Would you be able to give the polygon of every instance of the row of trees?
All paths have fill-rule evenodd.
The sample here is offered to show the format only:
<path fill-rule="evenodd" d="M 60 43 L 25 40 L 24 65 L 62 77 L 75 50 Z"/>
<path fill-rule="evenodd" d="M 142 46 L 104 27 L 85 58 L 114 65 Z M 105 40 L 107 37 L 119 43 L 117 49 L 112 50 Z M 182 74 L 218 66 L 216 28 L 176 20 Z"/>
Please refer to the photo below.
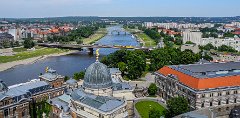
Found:
<path fill-rule="evenodd" d="M 191 64 L 197 62 L 201 57 L 201 55 L 199 54 L 195 54 L 190 50 L 186 50 L 182 52 L 178 49 L 174 48 L 161 48 L 163 49 L 158 49 L 154 50 L 149 53 L 148 58 L 149 58 L 151 63 L 150 65 L 150 69 L 151 71 L 155 71 L 162 67 L 166 65 L 172 65 L 187 64 Z"/>
<path fill-rule="evenodd" d="M 93 34 L 98 30 L 100 26 L 85 26 L 83 27 L 79 27 L 78 29 L 74 30 L 71 31 L 68 35 L 64 36 L 55 36 L 55 35 L 51 37 L 48 37 L 47 40 L 51 42 L 64 42 L 75 41 L 80 44 L 81 42 L 82 44 L 82 40 L 83 38 L 87 38 L 89 37 Z"/>
<path fill-rule="evenodd" d="M 119 68 L 122 73 L 123 77 L 133 80 L 134 79 L 136 79 L 140 77 L 146 69 L 146 54 L 142 51 L 138 50 L 134 51 L 126 50 L 119 50 L 109 55 L 102 58 L 101 62 L 105 64 L 110 67 L 115 67 Z"/>
<path fill-rule="evenodd" d="M 208 44 L 204 46 L 200 46 L 198 47 L 202 50 L 206 50 L 210 51 L 211 49 L 220 51 L 221 52 L 239 52 L 230 46 L 224 45 L 217 47 L 216 47 L 209 43 L 210 44 Z"/>
<path fill-rule="evenodd" d="M 190 64 L 191 64 L 198 61 L 201 57 L 201 55 L 199 54 L 194 54 L 192 51 L 188 50 L 182 52 L 178 49 L 166 47 L 167 48 L 164 48 L 153 50 L 149 52 L 145 52 L 140 50 L 136 50 L 132 51 L 128 50 L 119 50 L 109 55 L 102 58 L 101 62 L 105 64 L 110 67 L 116 67 L 120 69 L 121 70 L 124 77 L 129 79 L 132 80 L 139 78 L 143 73 L 145 71 L 155 71 L 162 67 L 166 65 Z M 149 65 L 146 64 L 146 58 L 150 59 L 151 64 Z"/>
<path fill-rule="evenodd" d="M 6 48 L 15 47 L 19 47 L 20 45 L 21 44 L 17 41 L 13 42 L 15 41 L 2 41 L 4 42 L 0 43 L 0 49 L 1 47 Z"/>

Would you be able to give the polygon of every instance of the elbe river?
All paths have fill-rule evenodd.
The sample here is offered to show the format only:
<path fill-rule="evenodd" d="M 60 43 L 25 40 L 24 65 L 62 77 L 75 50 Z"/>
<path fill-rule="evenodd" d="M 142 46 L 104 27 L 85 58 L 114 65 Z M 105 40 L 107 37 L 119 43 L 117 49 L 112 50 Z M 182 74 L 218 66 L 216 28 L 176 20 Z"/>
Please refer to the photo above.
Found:
<path fill-rule="evenodd" d="M 88 66 L 96 61 L 95 55 L 91 56 L 85 51 L 79 51 L 79 52 L 67 55 L 55 57 L 49 57 L 43 60 L 37 61 L 36 63 L 25 65 L 20 65 L 8 70 L 0 72 L 0 79 L 4 81 L 8 86 L 21 83 L 26 82 L 33 79 L 37 79 L 40 73 L 44 73 L 46 67 L 49 67 L 56 70 L 58 74 L 66 76 L 72 77 L 74 73 L 79 72 L 86 69 Z M 112 31 L 117 30 L 122 30 L 122 26 L 112 26 L 114 27 L 109 27 L 107 28 L 108 32 L 108 35 L 107 35 L 98 41 L 97 44 L 108 45 L 124 45 L 139 46 L 139 44 L 136 40 L 132 35 L 125 35 L 125 33 L 121 32 L 119 36 L 117 32 L 113 32 L 113 34 L 112 35 Z M 104 56 L 105 56 L 116 51 L 118 49 L 105 49 L 103 48 L 99 50 L 100 55 L 100 59 Z"/>

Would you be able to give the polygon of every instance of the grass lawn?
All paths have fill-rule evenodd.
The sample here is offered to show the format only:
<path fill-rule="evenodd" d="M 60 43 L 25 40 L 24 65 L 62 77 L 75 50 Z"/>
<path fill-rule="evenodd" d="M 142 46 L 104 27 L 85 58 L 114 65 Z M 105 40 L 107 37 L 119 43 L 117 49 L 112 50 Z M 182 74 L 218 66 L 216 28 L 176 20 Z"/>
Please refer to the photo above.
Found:
<path fill-rule="evenodd" d="M 62 53 L 68 51 L 66 50 L 57 49 L 51 48 L 42 48 L 44 49 L 39 49 L 34 51 L 30 51 L 20 52 L 13 56 L 0 56 L 0 63 L 13 62 L 11 61 L 23 60 L 29 58 L 37 57 L 40 56 L 47 55 L 55 53 Z"/>
<path fill-rule="evenodd" d="M 22 47 L 20 48 L 13 48 L 13 51 L 16 52 L 20 52 L 27 51 L 27 49 Z"/>
<path fill-rule="evenodd" d="M 142 118 L 149 118 L 149 113 L 148 115 L 149 110 L 155 108 L 157 110 L 161 111 L 162 114 L 165 109 L 165 108 L 158 103 L 153 101 L 141 101 L 135 104 L 137 105 L 135 106 L 138 112 Z"/>
<path fill-rule="evenodd" d="M 156 42 L 144 33 L 139 33 L 141 34 L 137 34 L 138 37 L 142 39 L 145 43 L 145 47 L 153 47 L 157 45 Z"/>
<path fill-rule="evenodd" d="M 104 28 L 99 29 L 95 34 L 94 34 L 88 38 L 83 39 L 83 44 L 90 44 L 94 43 L 103 37 L 107 34 L 107 30 Z"/>

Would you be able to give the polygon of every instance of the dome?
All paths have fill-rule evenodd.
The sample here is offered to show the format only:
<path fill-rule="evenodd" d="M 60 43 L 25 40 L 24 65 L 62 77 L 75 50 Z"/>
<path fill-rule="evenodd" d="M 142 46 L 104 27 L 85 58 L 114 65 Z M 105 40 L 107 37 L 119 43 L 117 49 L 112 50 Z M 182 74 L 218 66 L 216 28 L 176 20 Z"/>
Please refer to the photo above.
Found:
<path fill-rule="evenodd" d="M 1 80 L 0 81 L 0 92 L 3 91 L 9 90 L 8 89 L 8 88 L 6 84 Z"/>
<path fill-rule="evenodd" d="M 112 86 L 112 81 L 110 71 L 108 67 L 102 63 L 98 62 L 96 62 L 92 64 L 87 68 L 84 78 L 83 87 L 95 89 L 108 88 Z"/>
<path fill-rule="evenodd" d="M 70 79 L 65 82 L 69 85 L 77 85 L 77 81 L 76 80 L 71 78 L 72 79 Z"/>

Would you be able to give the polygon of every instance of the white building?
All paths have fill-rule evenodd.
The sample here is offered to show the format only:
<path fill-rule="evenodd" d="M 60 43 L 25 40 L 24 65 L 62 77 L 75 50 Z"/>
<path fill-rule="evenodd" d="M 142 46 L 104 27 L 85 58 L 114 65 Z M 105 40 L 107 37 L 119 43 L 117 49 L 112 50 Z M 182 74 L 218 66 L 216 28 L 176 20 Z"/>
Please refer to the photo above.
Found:
<path fill-rule="evenodd" d="M 203 45 L 201 46 L 205 45 L 209 44 L 209 43 L 216 47 L 218 47 L 224 45 L 230 46 L 234 48 L 236 50 L 240 51 L 240 39 L 238 38 L 224 38 L 224 39 L 209 37 L 211 38 L 202 38 L 202 39 L 199 45 Z"/>
<path fill-rule="evenodd" d="M 185 42 L 190 41 L 198 45 L 202 44 L 201 43 L 202 37 L 202 33 L 198 31 L 193 31 L 187 30 L 183 32 L 183 43 L 187 43 Z"/>

